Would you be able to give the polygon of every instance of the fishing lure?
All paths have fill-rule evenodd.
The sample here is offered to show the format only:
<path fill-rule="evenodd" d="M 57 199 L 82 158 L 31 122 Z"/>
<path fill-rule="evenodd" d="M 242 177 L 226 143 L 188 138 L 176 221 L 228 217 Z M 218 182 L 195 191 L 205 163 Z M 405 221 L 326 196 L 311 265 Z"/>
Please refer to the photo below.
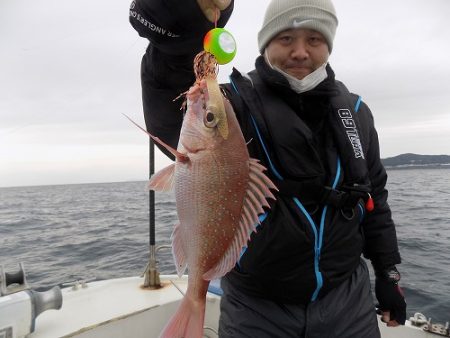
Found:
<path fill-rule="evenodd" d="M 228 31 L 223 28 L 218 28 L 216 27 L 208 32 L 205 36 L 203 42 L 204 50 L 214 55 L 219 65 L 223 65 L 228 63 L 235 57 L 237 48 L 236 47 L 236 42 L 232 34 Z"/>

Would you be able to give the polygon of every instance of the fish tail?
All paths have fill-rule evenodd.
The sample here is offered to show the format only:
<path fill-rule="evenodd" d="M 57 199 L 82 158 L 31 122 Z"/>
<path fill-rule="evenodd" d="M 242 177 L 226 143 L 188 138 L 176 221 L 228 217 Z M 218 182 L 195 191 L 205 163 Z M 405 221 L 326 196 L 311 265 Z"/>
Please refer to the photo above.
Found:
<path fill-rule="evenodd" d="M 203 337 L 203 329 L 205 310 L 205 301 L 192 299 L 185 295 L 177 311 L 165 327 L 159 337 L 160 338 L 199 338 Z"/>

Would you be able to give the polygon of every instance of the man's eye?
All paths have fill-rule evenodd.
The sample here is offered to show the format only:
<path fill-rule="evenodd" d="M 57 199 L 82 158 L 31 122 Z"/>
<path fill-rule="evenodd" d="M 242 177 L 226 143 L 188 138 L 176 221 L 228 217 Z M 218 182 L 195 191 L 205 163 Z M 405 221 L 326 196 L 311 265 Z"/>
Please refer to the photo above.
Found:
<path fill-rule="evenodd" d="M 312 45 L 317 45 L 322 43 L 323 41 L 323 39 L 321 37 L 313 36 L 309 38 L 309 43 Z"/>
<path fill-rule="evenodd" d="M 287 36 L 287 35 L 285 36 L 281 36 L 277 39 L 280 39 L 278 40 L 284 43 L 288 43 L 292 41 L 292 37 L 291 36 Z"/>

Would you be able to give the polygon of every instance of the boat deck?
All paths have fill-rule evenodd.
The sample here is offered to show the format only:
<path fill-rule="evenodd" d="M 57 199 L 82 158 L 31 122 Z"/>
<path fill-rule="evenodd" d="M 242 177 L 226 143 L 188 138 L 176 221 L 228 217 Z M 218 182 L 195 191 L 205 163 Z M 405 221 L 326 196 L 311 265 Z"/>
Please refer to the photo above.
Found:
<path fill-rule="evenodd" d="M 36 319 L 36 329 L 29 338 L 78 337 L 127 337 L 131 338 L 146 337 L 152 337 L 151 332 L 160 332 L 170 316 L 175 310 L 187 287 L 187 277 L 181 279 L 173 275 L 162 278 L 162 288 L 153 290 L 143 288 L 143 278 L 134 277 L 88 283 L 85 287 L 78 285 L 77 289 L 69 288 L 63 289 L 63 305 L 61 310 L 50 310 L 43 313 Z M 207 313 L 204 326 L 218 326 L 214 322 L 208 323 L 219 313 L 214 313 L 214 308 L 218 309 L 219 297 L 208 293 L 207 302 Z M 211 332 L 210 337 L 216 337 Z"/>
<path fill-rule="evenodd" d="M 37 318 L 35 332 L 31 334 L 29 338 L 55 338 L 59 337 L 96 338 L 141 338 L 157 337 L 166 323 L 177 307 L 187 287 L 187 277 L 179 278 L 175 276 L 161 276 L 162 288 L 151 290 L 142 288 L 143 279 L 138 277 L 125 278 L 87 283 L 84 288 L 80 285 L 75 288 L 66 288 L 62 290 L 63 298 L 63 305 L 61 310 L 50 310 L 43 313 Z M 213 338 L 219 337 L 216 332 L 218 324 L 220 297 L 208 292 L 205 319 L 205 332 L 204 337 Z M 386 328 L 384 324 L 380 324 L 383 338 L 429 338 L 437 336 L 409 326 L 394 328 Z"/>

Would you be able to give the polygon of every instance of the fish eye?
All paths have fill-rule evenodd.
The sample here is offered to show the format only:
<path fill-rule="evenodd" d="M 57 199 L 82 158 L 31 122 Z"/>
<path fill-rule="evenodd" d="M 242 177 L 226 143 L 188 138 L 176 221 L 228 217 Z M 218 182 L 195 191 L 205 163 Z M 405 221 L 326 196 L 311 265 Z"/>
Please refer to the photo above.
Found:
<path fill-rule="evenodd" d="M 210 112 L 207 113 L 205 118 L 208 123 L 209 123 L 213 122 L 214 118 L 214 114 Z"/>
<path fill-rule="evenodd" d="M 205 115 L 204 118 L 204 122 L 205 126 L 209 128 L 213 128 L 217 125 L 218 121 L 216 117 L 216 114 L 211 110 L 207 110 Z"/>

